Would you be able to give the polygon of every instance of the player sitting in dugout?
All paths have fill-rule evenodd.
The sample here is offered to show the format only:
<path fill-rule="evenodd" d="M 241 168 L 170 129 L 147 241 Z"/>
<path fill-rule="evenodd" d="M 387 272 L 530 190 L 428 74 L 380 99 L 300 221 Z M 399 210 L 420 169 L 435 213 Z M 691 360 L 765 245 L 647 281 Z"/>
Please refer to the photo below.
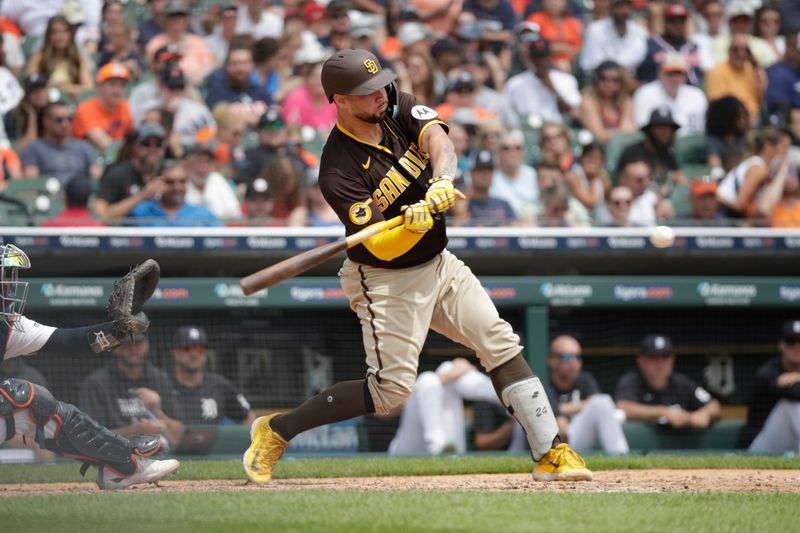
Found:
<path fill-rule="evenodd" d="M 625 412 L 627 419 L 651 422 L 675 428 L 705 429 L 720 417 L 721 411 L 720 403 L 711 394 L 688 377 L 673 371 L 675 356 L 671 339 L 664 335 L 648 335 L 643 340 L 637 358 L 637 370 L 632 370 L 621 377 L 616 386 L 615 396 L 618 408 Z"/>
<path fill-rule="evenodd" d="M 83 462 L 82 474 L 92 465 L 97 467 L 96 483 L 102 489 L 121 489 L 136 484 L 156 482 L 174 473 L 181 465 L 176 459 L 158 460 L 148 458 L 161 450 L 161 439 L 156 436 L 135 436 L 129 439 L 114 434 L 73 405 L 57 400 L 48 389 L 25 380 L 11 378 L 0 381 L 0 444 L 21 434 L 23 440 L 32 439 L 39 447 Z M 28 283 L 18 280 L 19 269 L 30 269 L 30 260 L 24 251 L 11 244 L 0 245 L 0 336 L 4 341 L 0 346 L 0 360 L 33 354 L 56 355 L 107 352 L 120 344 L 120 340 L 134 333 L 141 333 L 149 327 L 149 321 L 140 307 L 152 294 L 159 280 L 159 266 L 154 260 L 148 260 L 116 283 L 107 308 L 110 320 L 100 324 L 76 328 L 57 328 L 40 324 L 22 315 L 27 297 Z"/>

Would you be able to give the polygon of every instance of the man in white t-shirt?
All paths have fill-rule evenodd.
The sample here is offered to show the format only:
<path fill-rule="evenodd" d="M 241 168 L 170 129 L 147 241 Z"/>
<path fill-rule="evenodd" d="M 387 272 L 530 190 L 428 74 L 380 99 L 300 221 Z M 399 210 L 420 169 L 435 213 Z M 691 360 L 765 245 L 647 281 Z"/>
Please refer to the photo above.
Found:
<path fill-rule="evenodd" d="M 267 8 L 267 0 L 245 0 L 239 8 L 236 29 L 236 34 L 246 34 L 251 36 L 256 40 L 266 37 L 279 38 L 283 31 L 283 17 Z"/>
<path fill-rule="evenodd" d="M 520 118 L 527 117 L 532 113 L 537 113 L 544 122 L 562 123 L 562 113 L 575 115 L 582 100 L 577 81 L 574 76 L 551 67 L 551 49 L 549 41 L 543 38 L 530 41 L 529 48 L 530 68 L 510 78 L 506 84 L 503 94 L 507 107 L 514 112 L 514 117 L 509 119 L 512 123 L 507 125 L 514 127 L 518 125 Z"/>
<path fill-rule="evenodd" d="M 695 133 L 702 133 L 705 128 L 705 116 L 708 105 L 706 97 L 702 90 L 687 83 L 687 64 L 683 55 L 679 52 L 668 52 L 665 56 L 657 79 L 639 88 L 634 94 L 633 99 L 634 117 L 638 126 L 642 127 L 647 124 L 652 113 L 655 109 L 668 108 L 673 118 L 680 127 L 678 131 L 679 136 Z"/>
<path fill-rule="evenodd" d="M 531 166 L 524 164 L 524 138 L 522 132 L 518 130 L 511 130 L 501 136 L 498 144 L 499 154 L 489 193 L 491 197 L 506 201 L 512 208 L 518 220 L 532 220 L 534 209 L 539 196 L 539 190 L 536 170 Z"/>
<path fill-rule="evenodd" d="M 671 202 L 657 195 L 650 187 L 652 183 L 652 170 L 648 163 L 642 158 L 632 158 L 619 170 L 618 181 L 619 185 L 627 187 L 633 192 L 633 198 L 628 219 L 632 226 L 648 227 L 655 226 L 659 218 L 670 218 L 674 215 Z"/>
<path fill-rule="evenodd" d="M 611 0 L 610 17 L 591 22 L 586 30 L 580 61 L 581 69 L 588 74 L 592 73 L 603 61 L 612 60 L 624 67 L 628 72 L 633 73 L 646 57 L 648 34 L 646 29 L 630 19 L 631 11 L 631 0 Z"/>
<path fill-rule="evenodd" d="M 207 147 L 201 144 L 197 144 L 190 149 L 186 159 L 186 166 L 188 178 L 185 200 L 187 204 L 203 205 L 221 219 L 237 219 L 242 217 L 241 205 L 237 197 L 235 189 L 226 177 L 214 170 L 212 165 L 214 158 L 212 151 Z"/>

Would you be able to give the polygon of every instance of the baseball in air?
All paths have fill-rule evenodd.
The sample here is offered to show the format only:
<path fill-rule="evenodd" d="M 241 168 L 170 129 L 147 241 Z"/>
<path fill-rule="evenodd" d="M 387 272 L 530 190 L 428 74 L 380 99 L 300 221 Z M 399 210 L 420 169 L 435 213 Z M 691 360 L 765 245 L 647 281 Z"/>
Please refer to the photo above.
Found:
<path fill-rule="evenodd" d="M 649 237 L 651 244 L 657 248 L 666 248 L 672 246 L 675 240 L 675 233 L 673 229 L 667 226 L 656 226 Z"/>

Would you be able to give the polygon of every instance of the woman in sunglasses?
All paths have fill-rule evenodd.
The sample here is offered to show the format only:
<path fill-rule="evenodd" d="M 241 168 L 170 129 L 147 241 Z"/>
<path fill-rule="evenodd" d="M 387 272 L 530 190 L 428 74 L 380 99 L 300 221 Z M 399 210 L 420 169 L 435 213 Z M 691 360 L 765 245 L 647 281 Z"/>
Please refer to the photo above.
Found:
<path fill-rule="evenodd" d="M 579 120 L 595 137 L 601 144 L 607 144 L 612 137 L 620 133 L 628 133 L 638 131 L 634 121 L 632 99 L 624 88 L 622 68 L 614 61 L 605 61 L 599 65 L 595 72 L 593 83 L 583 90 L 583 99 L 578 112 Z"/>

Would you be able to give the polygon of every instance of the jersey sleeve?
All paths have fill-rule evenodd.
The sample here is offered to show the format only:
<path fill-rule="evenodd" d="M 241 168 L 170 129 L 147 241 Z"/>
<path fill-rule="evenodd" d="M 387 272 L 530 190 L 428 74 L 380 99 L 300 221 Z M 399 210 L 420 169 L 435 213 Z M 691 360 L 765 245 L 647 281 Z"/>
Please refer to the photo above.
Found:
<path fill-rule="evenodd" d="M 346 226 L 348 236 L 370 225 L 384 220 L 383 214 L 372 202 L 372 191 L 365 180 L 354 179 L 343 174 L 340 169 L 333 167 L 324 170 L 320 175 L 318 183 L 321 191 L 327 203 L 333 208 L 340 220 Z"/>
<path fill-rule="evenodd" d="M 13 358 L 22 355 L 29 355 L 38 352 L 45 344 L 56 329 L 55 327 L 47 326 L 38 323 L 23 316 L 19 316 L 16 321 L 16 326 L 11 329 L 8 342 L 6 346 L 5 357 L 7 359 Z"/>
<path fill-rule="evenodd" d="M 397 119 L 408 134 L 409 138 L 415 142 L 417 146 L 421 149 L 421 140 L 426 130 L 430 127 L 436 124 L 440 125 L 447 131 L 449 131 L 447 124 L 441 119 L 435 110 L 421 103 L 413 96 L 407 93 L 398 92 L 398 112 Z"/>

